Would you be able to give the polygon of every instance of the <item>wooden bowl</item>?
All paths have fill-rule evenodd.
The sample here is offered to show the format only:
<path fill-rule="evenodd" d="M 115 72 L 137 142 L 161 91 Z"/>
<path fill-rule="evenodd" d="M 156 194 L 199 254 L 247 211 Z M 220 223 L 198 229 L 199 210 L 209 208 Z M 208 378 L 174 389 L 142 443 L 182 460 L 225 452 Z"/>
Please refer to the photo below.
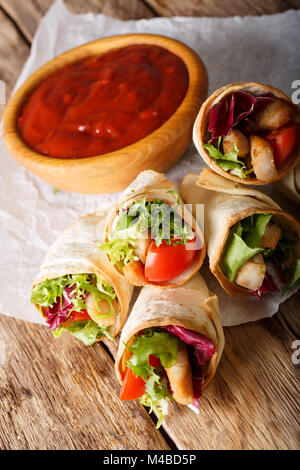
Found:
<path fill-rule="evenodd" d="M 119 191 L 125 188 L 142 170 L 151 169 L 164 173 L 186 151 L 191 142 L 193 124 L 201 104 L 206 97 L 208 84 L 205 66 L 195 52 L 181 42 L 163 36 L 147 34 L 129 34 L 100 39 L 73 49 L 55 58 L 40 68 L 28 78 L 11 99 L 7 105 L 3 120 L 3 134 L 5 142 L 10 153 L 17 162 L 51 185 L 62 190 L 84 193 L 109 193 Z M 63 66 L 80 60 L 87 57 L 107 52 L 111 50 L 128 46 L 134 44 L 153 44 L 166 49 L 178 56 L 186 65 L 189 75 L 189 84 L 187 92 L 181 104 L 175 112 L 163 125 L 147 136 L 133 144 L 110 153 L 85 158 L 67 159 L 49 157 L 32 150 L 22 139 L 17 128 L 17 120 L 27 99 L 32 92 L 47 76 Z"/>
<path fill-rule="evenodd" d="M 298 107 L 294 105 L 289 97 L 280 90 L 269 85 L 252 82 L 238 82 L 226 85 L 221 88 L 216 90 L 212 95 L 210 95 L 202 105 L 195 121 L 193 132 L 193 137 L 194 143 L 199 153 L 203 159 L 212 170 L 226 178 L 239 183 L 247 185 L 265 185 L 281 179 L 285 175 L 300 162 L 300 135 L 298 127 L 297 144 L 292 154 L 280 168 L 276 177 L 267 182 L 251 177 L 244 179 L 226 172 L 217 164 L 204 147 L 207 137 L 207 131 L 210 112 L 213 106 L 221 101 L 227 96 L 237 91 L 243 91 L 255 94 L 270 93 L 276 97 L 288 102 L 292 106 L 294 106 L 296 122 L 300 123 L 300 111 Z"/>

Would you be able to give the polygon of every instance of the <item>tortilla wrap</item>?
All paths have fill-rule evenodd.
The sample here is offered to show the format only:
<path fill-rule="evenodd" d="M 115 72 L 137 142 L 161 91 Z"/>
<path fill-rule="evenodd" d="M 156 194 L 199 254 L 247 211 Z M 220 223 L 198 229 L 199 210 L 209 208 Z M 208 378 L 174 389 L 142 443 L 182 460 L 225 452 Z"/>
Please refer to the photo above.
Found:
<path fill-rule="evenodd" d="M 204 388 L 214 376 L 224 348 L 224 335 L 219 316 L 218 299 L 216 295 L 209 291 L 204 280 L 200 274 L 196 273 L 185 285 L 172 288 L 164 288 L 153 286 L 147 286 L 143 288 L 122 331 L 115 363 L 116 373 L 118 378 L 121 383 L 124 376 L 127 361 L 130 355 L 124 343 L 128 344 L 139 331 L 147 328 L 171 325 L 178 325 L 201 334 L 210 339 L 211 339 L 217 350 L 210 360 L 205 372 Z"/>
<path fill-rule="evenodd" d="M 294 168 L 279 181 L 276 184 L 282 193 L 292 200 L 298 204 L 300 204 L 300 164 L 299 164 Z"/>
<path fill-rule="evenodd" d="M 185 202 L 192 204 L 204 204 L 204 229 L 210 268 L 226 292 L 233 296 L 252 296 L 250 291 L 230 281 L 222 272 L 219 266 L 219 263 L 223 253 L 231 227 L 241 220 L 254 214 L 263 213 L 273 213 L 280 226 L 285 227 L 298 236 L 298 243 L 295 249 L 295 257 L 299 257 L 300 253 L 300 222 L 288 213 L 284 211 L 267 195 L 251 188 L 246 187 L 242 185 L 225 179 L 221 176 L 208 169 L 204 169 L 200 175 L 192 174 L 186 175 L 181 185 L 181 193 Z"/>
<path fill-rule="evenodd" d="M 298 107 L 292 103 L 291 99 L 280 90 L 268 85 L 251 82 L 239 82 L 226 85 L 221 88 L 216 90 L 202 105 L 199 112 L 193 127 L 193 141 L 199 153 L 203 159 L 212 170 L 230 180 L 247 185 L 259 185 L 266 184 L 266 182 L 250 177 L 244 179 L 225 171 L 217 164 L 204 147 L 209 138 L 208 131 L 208 124 L 210 111 L 213 106 L 221 101 L 227 96 L 237 91 L 244 91 L 254 95 L 266 93 L 271 93 L 276 97 L 288 102 L 293 107 L 297 123 L 300 123 L 300 111 Z M 298 128 L 297 135 L 297 143 L 295 149 L 283 165 L 278 170 L 276 177 L 269 181 L 269 183 L 280 179 L 299 163 L 300 159 L 300 134 Z"/>
<path fill-rule="evenodd" d="M 162 282 L 159 285 L 163 287 L 172 287 L 183 284 L 195 274 L 200 268 L 206 253 L 206 246 L 202 232 L 195 219 L 187 209 L 184 210 L 183 202 L 179 197 L 179 204 L 176 206 L 176 197 L 179 193 L 178 188 L 162 174 L 151 170 L 146 170 L 141 173 L 122 194 L 118 202 L 111 210 L 107 219 L 105 231 L 105 240 L 108 241 L 113 232 L 118 212 L 120 207 L 127 209 L 138 200 L 145 198 L 149 202 L 156 198 L 173 207 L 176 213 L 180 215 L 185 222 L 190 226 L 197 235 L 198 239 L 198 245 L 199 249 L 192 263 L 182 274 L 171 280 Z M 124 278 L 124 274 L 115 267 L 113 268 Z M 147 285 L 153 283 L 149 282 Z"/>
<path fill-rule="evenodd" d="M 117 296 L 119 308 L 116 324 L 110 327 L 110 331 L 114 337 L 122 328 L 126 320 L 133 288 L 115 272 L 104 253 L 100 250 L 95 250 L 99 245 L 99 241 L 103 237 L 105 220 L 107 216 L 107 211 L 99 211 L 79 218 L 62 232 L 50 248 L 44 260 L 39 274 L 32 284 L 32 289 L 38 284 L 48 279 L 52 279 L 71 274 L 79 274 L 84 273 L 97 275 L 113 287 Z M 95 318 L 91 318 L 97 323 L 102 324 Z"/>

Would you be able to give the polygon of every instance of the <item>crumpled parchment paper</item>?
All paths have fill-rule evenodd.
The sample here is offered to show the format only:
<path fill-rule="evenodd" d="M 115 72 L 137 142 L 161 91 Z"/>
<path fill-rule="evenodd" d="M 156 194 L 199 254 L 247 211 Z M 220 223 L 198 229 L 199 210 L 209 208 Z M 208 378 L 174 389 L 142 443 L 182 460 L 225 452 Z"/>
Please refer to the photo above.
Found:
<path fill-rule="evenodd" d="M 144 19 L 136 21 L 122 21 L 105 16 L 92 14 L 76 15 L 69 12 L 62 0 L 57 0 L 41 21 L 34 38 L 30 55 L 17 82 L 15 89 L 33 72 L 43 64 L 62 52 L 91 40 L 122 33 L 153 33 L 165 35 L 181 40 L 194 49 L 203 59 L 208 71 L 210 93 L 224 84 L 235 81 L 256 81 L 270 84 L 281 89 L 291 97 L 292 92 L 291 83 L 300 77 L 300 50 L 299 45 L 300 11 L 289 11 L 281 14 L 257 17 L 209 18 L 193 18 L 183 17 Z M 38 273 L 39 267 L 48 248 L 62 230 L 76 218 L 97 209 L 107 207 L 117 200 L 118 195 L 81 195 L 60 191 L 55 194 L 54 189 L 17 164 L 10 156 L 0 134 L 0 247 L 0 313 L 38 323 L 44 322 L 29 301 L 30 282 Z M 268 295 L 262 302 L 255 299 L 233 299 L 223 291 L 206 266 L 202 272 L 210 287 L 219 297 L 223 326 L 234 325 L 273 315 L 278 309 L 279 303 L 286 299 L 277 294 Z M 205 165 L 193 147 L 184 156 L 166 175 L 178 184 L 186 173 L 200 171 Z"/>

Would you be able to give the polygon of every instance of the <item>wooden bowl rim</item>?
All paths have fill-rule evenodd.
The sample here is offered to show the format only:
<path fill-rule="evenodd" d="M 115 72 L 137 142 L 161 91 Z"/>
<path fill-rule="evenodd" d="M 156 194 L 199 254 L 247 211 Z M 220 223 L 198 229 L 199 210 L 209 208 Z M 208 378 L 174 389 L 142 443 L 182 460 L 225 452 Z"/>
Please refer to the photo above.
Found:
<path fill-rule="evenodd" d="M 255 82 L 234 82 L 223 86 L 210 95 L 202 105 L 194 124 L 193 135 L 193 139 L 196 147 L 201 156 L 208 165 L 217 173 L 230 180 L 247 185 L 264 185 L 272 183 L 279 180 L 295 167 L 300 161 L 300 136 L 298 131 L 297 143 L 294 158 L 280 170 L 278 172 L 277 176 L 270 181 L 266 182 L 255 178 L 248 178 L 242 179 L 225 171 L 214 162 L 204 147 L 204 142 L 203 137 L 206 131 L 208 116 L 213 105 L 219 102 L 228 95 L 236 91 L 247 90 L 254 88 L 263 92 L 269 92 L 276 96 L 293 104 L 290 98 L 285 93 L 278 89 L 269 85 Z M 300 121 L 300 111 L 295 105 L 295 109 Z"/>
<path fill-rule="evenodd" d="M 134 150 L 143 153 L 143 147 L 149 145 L 158 138 L 163 137 L 173 128 L 175 123 L 185 116 L 191 106 L 190 99 L 199 95 L 199 87 L 205 87 L 207 94 L 207 74 L 205 66 L 201 59 L 190 47 L 179 41 L 162 35 L 146 34 L 128 34 L 118 35 L 97 39 L 71 49 L 55 57 L 43 65 L 27 78 L 14 94 L 7 105 L 3 119 L 3 136 L 9 151 L 17 161 L 21 160 L 42 166 L 73 168 L 75 164 L 79 168 L 89 166 L 92 162 L 96 166 L 112 158 L 116 158 L 119 152 Z M 68 64 L 73 63 L 84 58 L 107 52 L 111 50 L 125 47 L 133 44 L 152 44 L 164 48 L 178 56 L 185 63 L 189 76 L 189 82 L 187 91 L 180 105 L 167 121 L 151 133 L 134 143 L 111 152 L 89 157 L 69 158 L 58 158 L 47 156 L 35 151 L 24 142 L 17 129 L 17 121 L 21 110 L 28 97 L 43 80 L 52 73 Z M 99 52 L 93 50 L 99 46 Z M 61 59 L 67 60 L 62 64 Z M 18 151 L 14 152 L 17 146 Z"/>

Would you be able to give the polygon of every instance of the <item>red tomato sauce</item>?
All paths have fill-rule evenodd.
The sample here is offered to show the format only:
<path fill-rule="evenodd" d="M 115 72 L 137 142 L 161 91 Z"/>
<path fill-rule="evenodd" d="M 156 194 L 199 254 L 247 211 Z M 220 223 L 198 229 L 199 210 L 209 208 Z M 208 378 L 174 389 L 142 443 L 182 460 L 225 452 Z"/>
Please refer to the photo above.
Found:
<path fill-rule="evenodd" d="M 33 149 L 48 156 L 63 158 L 76 158 L 93 156 L 113 151 L 134 143 L 151 133 L 169 119 L 181 103 L 187 91 L 189 81 L 187 68 L 180 58 L 161 47 L 149 45 L 135 45 L 111 51 L 103 55 L 90 57 L 64 67 L 58 70 L 45 79 L 33 92 L 26 103 L 18 120 L 19 131 L 24 141 Z"/>

